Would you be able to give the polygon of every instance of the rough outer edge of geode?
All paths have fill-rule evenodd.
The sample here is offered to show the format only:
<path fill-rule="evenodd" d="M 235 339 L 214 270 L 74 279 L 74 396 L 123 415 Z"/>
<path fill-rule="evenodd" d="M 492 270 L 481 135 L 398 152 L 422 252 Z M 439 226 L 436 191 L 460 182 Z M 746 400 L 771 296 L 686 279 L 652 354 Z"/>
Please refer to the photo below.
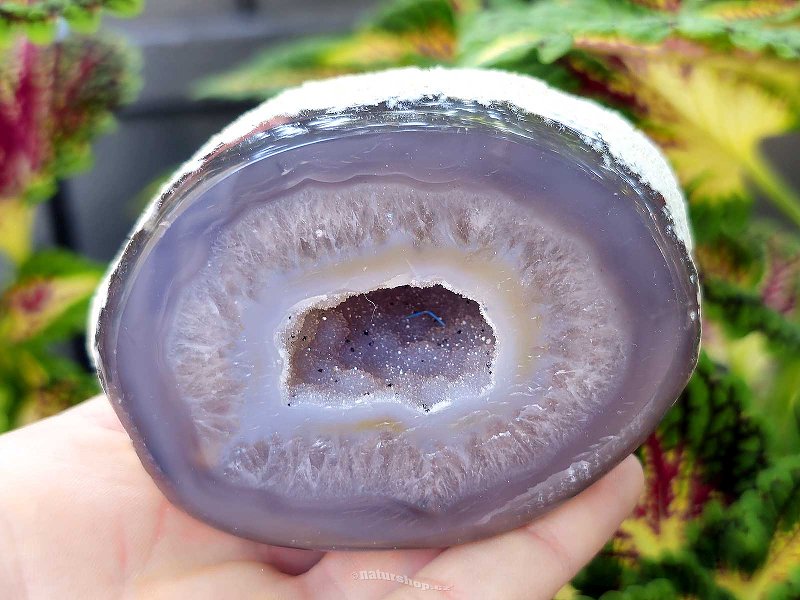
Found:
<path fill-rule="evenodd" d="M 101 359 L 101 329 L 108 316 L 105 309 L 112 291 L 118 288 L 132 262 L 156 227 L 169 226 L 161 221 L 163 211 L 173 197 L 202 176 L 208 163 L 238 143 L 279 126 L 291 124 L 308 112 L 323 112 L 329 116 L 385 103 L 390 107 L 429 98 L 439 99 L 444 106 L 448 100 L 477 103 L 489 109 L 498 106 L 512 106 L 524 113 L 537 116 L 553 127 L 572 130 L 590 147 L 611 157 L 664 200 L 663 212 L 668 223 L 667 232 L 675 241 L 692 278 L 691 283 L 697 291 L 697 307 L 700 308 L 700 293 L 694 261 L 685 200 L 676 177 L 663 154 L 647 137 L 619 114 L 592 101 L 561 92 L 532 77 L 494 70 L 436 68 L 432 69 L 404 68 L 310 82 L 284 92 L 247 112 L 210 139 L 164 184 L 137 221 L 126 243 L 112 262 L 93 299 L 88 327 L 87 346 L 104 388 L 108 392 L 108 383 Z M 161 470 L 142 441 L 133 444 L 151 475 Z M 137 428 L 123 405 L 110 398 L 118 415 L 132 436 Z M 606 445 L 629 452 L 637 446 L 636 440 L 625 443 L 617 436 Z M 533 496 L 539 495 L 547 482 L 542 482 L 509 504 L 526 502 Z M 576 479 L 572 484 L 562 481 L 563 492 L 576 491 L 585 485 Z M 578 460 L 569 470 L 589 467 L 586 460 Z M 624 431 L 636 428 L 644 417 L 640 415 Z M 612 466 L 607 464 L 590 479 L 595 480 Z M 554 481 L 563 479 L 564 471 L 551 476 Z M 693 360 L 697 359 L 697 344 Z"/>

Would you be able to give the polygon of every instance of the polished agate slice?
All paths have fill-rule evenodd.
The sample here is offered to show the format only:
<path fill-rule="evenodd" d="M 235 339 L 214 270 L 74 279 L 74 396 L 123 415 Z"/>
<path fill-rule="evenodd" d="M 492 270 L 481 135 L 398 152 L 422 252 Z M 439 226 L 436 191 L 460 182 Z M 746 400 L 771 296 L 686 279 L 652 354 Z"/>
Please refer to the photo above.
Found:
<path fill-rule="evenodd" d="M 409 69 L 308 84 L 263 104 L 211 140 L 178 174 L 144 215 L 97 297 L 94 355 L 101 380 L 142 461 L 168 498 L 191 514 L 241 536 L 278 545 L 313 548 L 422 547 L 461 543 L 519 526 L 594 482 L 643 441 L 685 385 L 698 356 L 699 300 L 683 200 L 671 171 L 654 146 L 619 116 L 525 77 L 490 71 Z"/>

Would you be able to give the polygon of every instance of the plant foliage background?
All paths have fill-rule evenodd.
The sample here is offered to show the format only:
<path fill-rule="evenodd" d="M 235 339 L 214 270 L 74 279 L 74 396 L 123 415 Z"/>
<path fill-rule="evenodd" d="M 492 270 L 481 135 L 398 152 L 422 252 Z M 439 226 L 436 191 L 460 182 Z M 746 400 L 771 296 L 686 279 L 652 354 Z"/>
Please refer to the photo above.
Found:
<path fill-rule="evenodd" d="M 36 206 L 54 194 L 57 180 L 91 165 L 90 146 L 93 137 L 111 126 L 111 111 L 131 97 L 135 89 L 135 59 L 119 42 L 91 34 L 104 10 L 122 16 L 134 14 L 139 8 L 138 0 L 50 0 L 38 2 L 0 2 L 0 261 L 7 276 L 0 286 L 0 431 L 49 415 L 98 391 L 95 377 L 57 351 L 58 346 L 84 330 L 89 298 L 99 281 L 104 267 L 63 250 L 35 251 L 31 243 Z"/>
<path fill-rule="evenodd" d="M 696 373 L 669 415 L 640 451 L 648 484 L 640 505 L 603 552 L 558 597 L 563 598 L 644 599 L 800 598 L 800 198 L 773 169 L 760 150 L 764 139 L 797 129 L 800 115 L 800 4 L 781 0 L 392 0 L 349 35 L 304 40 L 266 51 L 238 69 L 200 83 L 196 95 L 205 98 L 259 100 L 304 80 L 402 65 L 458 65 L 504 69 L 535 75 L 562 89 L 595 99 L 624 113 L 658 142 L 673 164 L 689 200 L 704 295 L 704 350 Z M 90 139 L 108 125 L 109 112 L 130 96 L 131 56 L 116 43 L 77 33 L 53 41 L 58 21 L 65 19 L 76 32 L 91 30 L 103 10 L 129 15 L 138 8 L 135 0 L 51 0 L 31 3 L 0 2 L 0 250 L 13 268 L 13 279 L 3 283 L 0 318 L 0 431 L 49 414 L 86 397 L 96 389 L 93 377 L 54 352 L 52 346 L 83 328 L 87 299 L 100 277 L 101 267 L 63 251 L 33 252 L 29 238 L 35 205 L 52 194 L 55 180 L 88 165 Z M 770 202 L 772 210 L 754 210 L 754 193 Z"/>

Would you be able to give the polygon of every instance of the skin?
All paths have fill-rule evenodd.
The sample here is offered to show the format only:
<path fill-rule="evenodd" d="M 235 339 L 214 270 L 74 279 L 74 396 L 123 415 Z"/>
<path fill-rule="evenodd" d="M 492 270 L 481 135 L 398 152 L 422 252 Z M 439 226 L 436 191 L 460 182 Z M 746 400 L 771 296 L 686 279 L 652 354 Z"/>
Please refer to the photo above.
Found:
<path fill-rule="evenodd" d="M 193 598 L 289 598 L 494 599 L 549 600 L 604 544 L 635 505 L 643 486 L 641 466 L 631 456 L 598 482 L 547 515 L 519 529 L 489 539 L 446 549 L 362 552 L 323 552 L 280 548 L 240 539 L 197 521 L 168 503 L 142 467 L 106 398 L 95 398 L 61 414 L 0 437 L 0 591 L 8 598 Z M 378 570 L 449 589 L 445 591 L 418 590 L 394 581 L 362 580 L 356 576 L 361 571 Z"/>

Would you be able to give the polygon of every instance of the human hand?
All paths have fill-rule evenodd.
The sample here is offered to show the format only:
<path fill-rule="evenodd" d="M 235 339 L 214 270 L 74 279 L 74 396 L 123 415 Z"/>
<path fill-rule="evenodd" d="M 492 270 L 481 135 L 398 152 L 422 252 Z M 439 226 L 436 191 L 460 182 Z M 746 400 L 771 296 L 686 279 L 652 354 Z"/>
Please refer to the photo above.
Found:
<path fill-rule="evenodd" d="M 0 596 L 11 598 L 101 599 L 106 598 L 299 598 L 426 598 L 502 598 L 549 599 L 599 550 L 633 508 L 643 486 L 641 466 L 632 456 L 587 490 L 541 518 L 521 528 L 484 540 L 446 549 L 342 552 L 324 552 L 281 548 L 248 541 L 217 530 L 180 511 L 167 501 L 141 466 L 127 436 L 105 398 L 96 398 L 64 413 L 0 437 Z M 362 580 L 361 571 L 378 571 L 407 579 L 403 581 Z M 442 588 L 449 591 L 421 590 L 408 581 Z"/>

